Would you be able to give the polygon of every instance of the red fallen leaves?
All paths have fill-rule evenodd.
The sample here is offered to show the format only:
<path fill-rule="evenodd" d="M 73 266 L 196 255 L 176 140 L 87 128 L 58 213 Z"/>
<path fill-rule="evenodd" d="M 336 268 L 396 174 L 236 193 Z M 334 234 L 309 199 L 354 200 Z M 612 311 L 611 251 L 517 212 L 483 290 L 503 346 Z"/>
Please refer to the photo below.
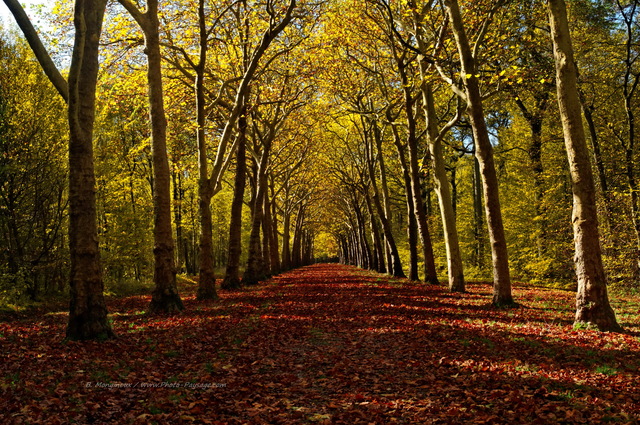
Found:
<path fill-rule="evenodd" d="M 349 423 L 600 423 L 605 422 L 638 423 L 640 408 L 640 346 L 637 299 L 616 300 L 614 304 L 627 334 L 605 334 L 571 329 L 573 294 L 518 286 L 514 293 L 523 308 L 498 310 L 488 307 L 492 291 L 488 285 L 470 285 L 468 294 L 451 294 L 441 287 L 417 285 L 340 265 L 316 265 L 278 276 L 256 288 L 222 294 L 218 303 L 198 303 L 190 293 L 185 297 L 186 311 L 178 316 L 148 316 L 142 313 L 149 301 L 143 296 L 108 301 L 118 339 L 104 342 L 63 342 L 66 314 L 39 314 L 0 324 L 0 418 L 2 423 L 202 423 L 215 424 L 238 423 Z"/>

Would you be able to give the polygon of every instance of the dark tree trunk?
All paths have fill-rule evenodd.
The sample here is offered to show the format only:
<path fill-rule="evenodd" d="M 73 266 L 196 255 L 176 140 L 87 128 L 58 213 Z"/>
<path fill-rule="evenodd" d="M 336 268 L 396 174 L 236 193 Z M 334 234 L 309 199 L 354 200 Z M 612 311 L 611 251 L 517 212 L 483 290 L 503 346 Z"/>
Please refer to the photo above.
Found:
<path fill-rule="evenodd" d="M 387 246 L 390 252 L 390 259 L 387 264 L 389 265 L 388 272 L 396 277 L 406 277 L 402 267 L 400 258 L 393 234 L 387 211 L 380 198 L 376 182 L 374 163 L 374 157 L 378 158 L 379 163 L 382 157 L 382 138 L 376 123 L 372 123 L 375 146 L 369 142 L 367 163 L 369 178 L 371 183 L 372 195 L 372 199 L 381 222 Z M 383 193 L 387 192 L 383 181 Z M 387 195 L 384 199 L 388 199 Z"/>
<path fill-rule="evenodd" d="M 234 181 L 234 195 L 231 208 L 229 235 L 228 256 L 225 277 L 222 283 L 221 287 L 228 290 L 237 289 L 241 286 L 239 271 L 240 260 L 242 248 L 242 213 L 246 176 L 246 133 L 247 123 L 245 114 L 242 114 L 238 121 L 238 136 L 236 158 L 236 173 Z"/>
<path fill-rule="evenodd" d="M 71 274 L 70 272 L 70 309 L 66 335 L 71 340 L 82 340 L 109 338 L 115 336 L 107 320 L 107 310 L 103 293 L 102 269 L 98 241 L 93 154 L 93 128 L 95 117 L 95 96 L 99 63 L 99 41 L 106 4 L 106 0 L 93 1 L 77 0 L 75 5 L 74 20 L 76 31 L 69 77 L 68 121 L 70 129 L 69 153 L 69 239 Z"/>
<path fill-rule="evenodd" d="M 243 278 L 244 285 L 255 285 L 259 282 L 266 279 L 265 264 L 265 259 L 263 255 L 261 243 L 260 232 L 264 215 L 264 197 L 267 189 L 266 184 L 266 170 L 269 153 L 269 149 L 265 146 L 262 156 L 255 173 L 256 186 L 256 192 L 253 207 L 252 226 L 250 235 L 247 265 Z"/>
<path fill-rule="evenodd" d="M 273 192 L 273 184 L 270 186 L 271 190 L 271 197 L 270 207 L 271 211 L 270 216 L 271 226 L 269 235 L 270 251 L 270 258 L 271 270 L 274 275 L 280 273 L 281 269 L 278 239 L 278 230 L 277 209 L 276 200 Z"/>
<path fill-rule="evenodd" d="M 385 262 L 386 251 L 383 246 L 379 228 L 377 224 L 377 218 L 375 215 L 372 205 L 371 199 L 368 191 L 365 191 L 365 199 L 370 219 L 370 225 L 372 233 L 372 238 L 374 242 L 375 252 L 377 258 L 376 262 L 377 266 L 376 270 L 380 273 L 386 273 L 386 269 Z"/>
<path fill-rule="evenodd" d="M 420 169 L 418 161 L 419 157 L 416 130 L 416 121 L 414 107 L 415 100 L 412 95 L 411 90 L 411 86 L 407 78 L 405 66 L 401 59 L 397 59 L 397 63 L 402 83 L 404 99 L 404 107 L 407 124 L 407 143 L 409 159 L 407 170 L 410 180 L 410 186 L 407 192 L 407 196 L 412 198 L 412 203 L 408 207 L 414 211 L 415 218 L 413 219 L 417 224 L 422 245 L 422 254 L 424 262 L 425 281 L 432 284 L 439 284 L 437 274 L 431 239 L 428 227 L 427 214 L 422 196 L 422 191 L 420 181 Z M 413 220 L 409 218 L 409 224 Z M 409 232 L 411 232 L 411 226 L 409 226 Z"/>
<path fill-rule="evenodd" d="M 215 284 L 213 238 L 211 203 L 213 192 L 212 184 L 209 178 L 206 135 L 205 130 L 206 113 L 205 96 L 205 67 L 208 49 L 207 38 L 207 31 L 205 19 L 204 1 L 200 0 L 198 8 L 199 24 L 199 45 L 200 49 L 198 65 L 195 67 L 196 75 L 195 87 L 196 105 L 197 140 L 199 156 L 199 202 L 200 224 L 199 259 L 199 274 L 197 300 L 214 300 L 218 298 Z"/>

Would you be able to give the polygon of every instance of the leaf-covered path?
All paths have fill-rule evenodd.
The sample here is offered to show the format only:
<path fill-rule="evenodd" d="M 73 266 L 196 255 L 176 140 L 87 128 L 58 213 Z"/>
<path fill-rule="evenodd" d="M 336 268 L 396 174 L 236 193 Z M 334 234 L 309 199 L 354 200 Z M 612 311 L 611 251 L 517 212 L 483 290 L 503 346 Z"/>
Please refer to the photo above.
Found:
<path fill-rule="evenodd" d="M 575 331 L 571 328 L 573 293 L 517 287 L 514 294 L 524 307 L 496 311 L 487 305 L 491 298 L 489 285 L 470 285 L 468 294 L 449 294 L 442 288 L 399 280 L 336 264 L 311 266 L 281 275 L 257 287 L 224 294 L 216 303 L 199 303 L 184 287 L 186 311 L 179 316 L 163 317 L 144 315 L 148 297 L 111 298 L 109 305 L 118 339 L 104 342 L 69 342 L 62 339 L 67 314 L 52 313 L 0 323 L 0 422 L 5 423 L 346 423 L 598 423 L 610 421 L 629 423 L 640 422 L 640 347 L 637 299 L 616 300 L 616 309 L 627 334 L 603 334 L 585 330 Z"/>

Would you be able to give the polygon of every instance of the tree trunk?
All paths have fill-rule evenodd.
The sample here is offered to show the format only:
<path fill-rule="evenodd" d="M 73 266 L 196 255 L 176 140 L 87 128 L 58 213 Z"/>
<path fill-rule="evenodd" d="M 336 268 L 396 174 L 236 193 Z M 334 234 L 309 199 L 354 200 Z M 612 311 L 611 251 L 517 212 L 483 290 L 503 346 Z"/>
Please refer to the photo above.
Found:
<path fill-rule="evenodd" d="M 234 182 L 234 196 L 232 201 L 229 234 L 228 256 L 225 277 L 221 285 L 222 288 L 228 290 L 238 289 L 241 285 L 239 274 L 239 269 L 242 246 L 242 213 L 246 176 L 246 134 L 247 122 L 245 114 L 242 114 L 238 121 L 238 136 L 236 156 L 236 172 Z"/>
<path fill-rule="evenodd" d="M 183 211 L 184 191 L 182 187 L 182 178 L 179 172 L 174 171 L 172 174 L 173 186 L 173 196 L 174 214 L 176 241 L 176 268 L 179 273 L 184 272 L 185 266 L 184 238 L 183 215 Z M 130 183 L 131 193 L 131 201 L 134 208 L 134 217 L 137 217 L 135 211 L 135 205 L 133 201 L 133 191 L 132 182 Z"/>
<path fill-rule="evenodd" d="M 243 278 L 244 285 L 255 285 L 266 278 L 265 265 L 265 259 L 262 250 L 261 244 L 260 231 L 264 215 L 264 197 L 267 191 L 266 176 L 266 170 L 269 154 L 269 147 L 265 146 L 263 151 L 255 174 L 256 186 L 256 193 L 253 205 L 252 227 L 250 235 L 247 266 Z"/>
<path fill-rule="evenodd" d="M 279 274 L 281 270 L 278 237 L 278 231 L 277 208 L 273 187 L 273 181 L 270 186 L 271 190 L 271 201 L 269 205 L 271 209 L 270 216 L 271 220 L 271 224 L 269 236 L 270 250 L 270 256 L 271 272 L 274 274 Z"/>
<path fill-rule="evenodd" d="M 196 102 L 196 114 L 199 175 L 199 202 L 200 224 L 199 259 L 199 274 L 197 300 L 218 300 L 215 284 L 213 238 L 211 204 L 213 189 L 208 177 L 209 173 L 208 169 L 207 146 L 205 127 L 206 113 L 204 80 L 205 76 L 205 67 L 208 47 L 207 40 L 207 32 L 205 18 L 204 1 L 200 0 L 198 8 L 199 24 L 199 44 L 200 50 L 198 64 L 195 68 L 196 74 L 195 88 Z"/>
<path fill-rule="evenodd" d="M 68 120 L 70 129 L 69 153 L 69 240 L 71 273 L 70 274 L 70 309 L 66 335 L 69 339 L 77 340 L 100 339 L 114 337 L 113 332 L 107 320 L 107 310 L 103 293 L 102 269 L 98 244 L 98 237 L 96 215 L 95 180 L 93 157 L 93 128 L 95 117 L 95 96 L 99 63 L 99 41 L 106 4 L 106 0 L 93 1 L 77 0 L 75 5 L 74 20 L 76 32 L 69 76 Z"/>
<path fill-rule="evenodd" d="M 174 260 L 174 246 L 171 217 L 170 172 L 167 154 L 166 131 L 167 124 L 164 108 L 159 31 L 158 10 L 158 0 L 148 0 L 147 24 L 143 31 L 145 35 L 145 43 L 148 60 L 149 105 L 151 126 L 151 139 L 153 163 L 154 181 L 153 201 L 154 207 L 154 256 L 155 260 L 154 279 L 155 284 L 149 309 L 150 313 L 159 312 L 171 313 L 183 309 L 183 305 L 178 292 L 176 281 L 176 272 Z"/>
<path fill-rule="evenodd" d="M 407 209 L 407 232 L 409 245 L 410 257 L 409 279 L 413 281 L 419 281 L 418 268 L 418 221 L 416 218 L 416 209 L 414 204 L 414 200 L 411 194 L 412 186 L 411 178 L 405 164 L 403 167 L 403 176 L 405 185 Z"/>
<path fill-rule="evenodd" d="M 565 144 L 572 178 L 573 198 L 573 222 L 575 249 L 575 263 L 578 282 L 575 323 L 595 326 L 602 331 L 621 331 L 608 299 L 606 278 L 602 262 L 595 197 L 595 189 L 582 120 L 577 90 L 577 71 L 574 60 L 565 4 L 563 0 L 548 0 L 548 7 L 556 70 L 556 81 L 560 113 L 565 139 Z"/>
<path fill-rule="evenodd" d="M 301 204 L 298 210 L 296 221 L 294 228 L 294 234 L 292 250 L 291 256 L 292 268 L 297 268 L 301 266 L 301 242 L 302 231 L 304 219 L 304 206 L 305 205 Z M 352 245 L 355 249 L 357 246 L 357 242 L 355 239 Z M 354 258 L 357 258 L 357 254 L 354 252 Z M 353 235 L 355 238 L 355 233 Z"/>
<path fill-rule="evenodd" d="M 271 232 L 270 226 L 271 226 L 270 220 L 271 212 L 269 203 L 268 198 L 268 187 L 266 187 L 263 196 L 263 207 L 262 230 L 262 249 L 264 265 L 264 271 L 267 278 L 271 276 L 270 258 L 270 250 L 269 235 Z"/>
<path fill-rule="evenodd" d="M 602 156 L 600 143 L 596 127 L 594 120 L 592 107 L 586 104 L 585 99 L 581 99 L 583 109 L 583 113 L 589 130 L 589 134 L 592 146 L 593 158 L 593 162 L 596 168 L 605 213 L 603 218 L 604 220 L 605 229 L 611 230 L 612 226 L 610 220 L 611 216 L 610 207 L 610 197 L 607 178 L 604 163 Z"/>
<path fill-rule="evenodd" d="M 462 78 L 465 87 L 468 117 L 473 131 L 476 157 L 478 161 L 482 178 L 485 209 L 492 251 L 494 289 L 493 298 L 493 304 L 499 306 L 515 304 L 512 297 L 507 247 L 504 231 L 499 196 L 499 189 L 493 155 L 493 150 L 486 125 L 475 62 L 463 24 L 457 0 L 445 0 L 446 7 L 452 24 L 452 30 L 457 44 L 460 57 Z"/>
<path fill-rule="evenodd" d="M 410 181 L 410 187 L 407 192 L 407 196 L 412 198 L 412 204 L 407 206 L 414 211 L 415 219 L 419 232 L 422 245 L 422 253 L 424 261 L 425 275 L 425 281 L 432 284 L 438 284 L 437 272 L 435 266 L 435 262 L 430 234 L 428 228 L 427 215 L 422 196 L 422 191 L 420 181 L 420 168 L 418 162 L 418 149 L 416 131 L 416 120 L 413 105 L 415 102 L 411 93 L 411 88 L 406 73 L 405 64 L 402 63 L 402 59 L 397 58 L 396 60 L 402 83 L 404 99 L 404 107 L 407 125 L 407 143 L 409 159 L 408 170 Z M 411 227 L 407 230 L 411 233 Z"/>
<path fill-rule="evenodd" d="M 385 259 L 386 251 L 383 247 L 382 243 L 382 239 L 379 228 L 376 221 L 376 216 L 373 209 L 370 195 L 369 195 L 368 191 L 365 191 L 365 200 L 370 219 L 370 224 L 373 242 L 374 244 L 374 250 L 376 257 L 376 262 L 377 266 L 376 270 L 380 273 L 386 273 Z"/>
<path fill-rule="evenodd" d="M 407 277 L 404 273 L 389 219 L 390 215 L 388 201 L 389 203 L 388 189 L 386 185 L 386 180 L 382 155 L 382 137 L 376 123 L 372 123 L 375 148 L 371 142 L 368 148 L 369 154 L 367 160 L 367 164 L 372 193 L 372 198 L 377 212 L 381 222 L 386 243 L 389 253 L 387 260 L 388 268 L 388 273 L 396 277 Z M 384 200 L 380 201 L 380 196 L 378 191 L 375 177 L 374 156 L 377 157 L 381 172 L 382 191 L 384 195 Z"/>
<path fill-rule="evenodd" d="M 465 292 L 465 285 L 463 267 L 456 222 L 456 218 L 446 171 L 442 142 L 437 133 L 437 118 L 432 86 L 426 82 L 422 85 L 423 107 L 427 123 L 427 137 L 432 165 L 435 191 L 437 196 L 442 219 L 448 267 L 449 290 L 453 292 Z M 424 65 L 420 65 L 423 73 Z"/>

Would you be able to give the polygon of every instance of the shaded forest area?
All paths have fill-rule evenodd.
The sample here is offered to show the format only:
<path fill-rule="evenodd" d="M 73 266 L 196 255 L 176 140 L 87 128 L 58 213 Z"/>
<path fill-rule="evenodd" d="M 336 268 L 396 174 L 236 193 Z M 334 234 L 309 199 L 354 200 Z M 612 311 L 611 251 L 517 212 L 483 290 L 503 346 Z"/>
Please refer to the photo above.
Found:
<path fill-rule="evenodd" d="M 198 300 L 218 300 L 220 291 L 255 285 L 278 273 L 318 261 L 336 261 L 432 284 L 445 283 L 451 292 L 466 292 L 468 280 L 493 281 L 493 306 L 514 306 L 513 282 L 562 287 L 577 291 L 575 326 L 622 331 L 609 303 L 608 284 L 627 292 L 637 291 L 640 272 L 640 201 L 638 197 L 636 130 L 640 10 L 636 1 L 461 1 L 454 0 L 389 2 L 385 0 L 185 2 L 118 0 L 57 2 L 50 15 L 40 16 L 37 30 L 16 0 L 4 0 L 20 29 L 7 24 L 0 35 L 0 296 L 4 310 L 61 296 L 71 299 L 67 337 L 80 340 L 112 337 L 104 295 L 151 292 L 149 312 L 174 313 L 184 309 L 177 280 L 197 281 Z"/>

